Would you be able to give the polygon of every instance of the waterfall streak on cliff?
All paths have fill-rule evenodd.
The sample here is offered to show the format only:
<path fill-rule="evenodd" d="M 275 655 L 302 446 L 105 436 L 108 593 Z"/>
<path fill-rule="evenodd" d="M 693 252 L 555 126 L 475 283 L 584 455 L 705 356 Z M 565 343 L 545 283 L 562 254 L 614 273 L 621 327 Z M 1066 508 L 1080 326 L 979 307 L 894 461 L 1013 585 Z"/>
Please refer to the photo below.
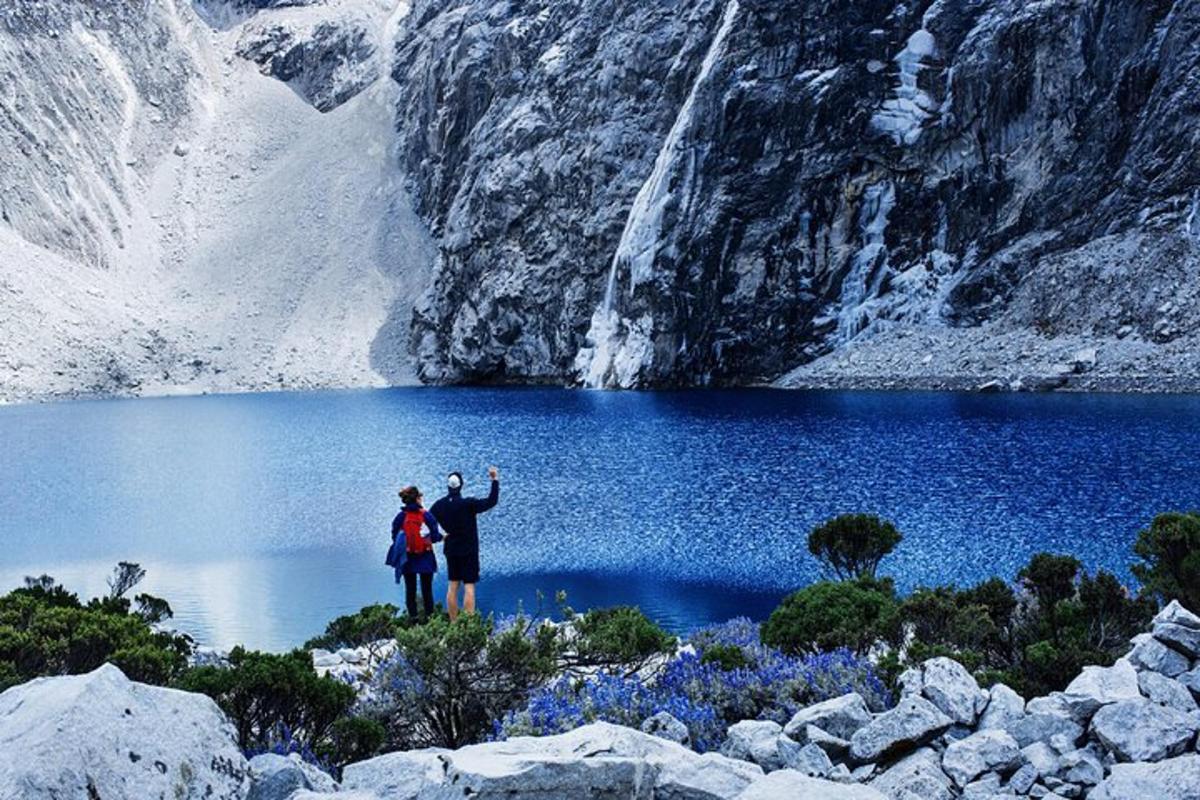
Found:
<path fill-rule="evenodd" d="M 672 198 L 671 179 L 679 160 L 691 145 L 684 138 L 692 123 L 696 98 L 721 54 L 739 9 L 739 0 L 729 0 L 724 9 L 720 24 L 710 43 L 693 84 L 660 149 L 651 172 L 636 196 L 612 260 L 603 301 L 593 316 L 588 337 L 593 346 L 580 351 L 575 365 L 584 385 L 593 388 L 615 385 L 630 386 L 636 382 L 638 369 L 653 356 L 647 323 L 640 325 L 637 346 L 631 341 L 633 331 L 629 328 L 623 341 L 618 341 L 623 323 L 614 308 L 618 268 L 623 262 L 630 267 L 630 294 L 640 284 L 651 277 L 661 235 L 665 208 Z M 684 169 L 694 169 L 694 162 Z"/>

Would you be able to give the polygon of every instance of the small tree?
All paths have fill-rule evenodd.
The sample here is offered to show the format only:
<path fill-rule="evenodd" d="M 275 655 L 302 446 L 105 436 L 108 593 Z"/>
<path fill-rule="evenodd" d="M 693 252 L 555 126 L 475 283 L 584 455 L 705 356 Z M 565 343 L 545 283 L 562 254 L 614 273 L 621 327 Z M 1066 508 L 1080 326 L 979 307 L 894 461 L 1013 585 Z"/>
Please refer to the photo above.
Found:
<path fill-rule="evenodd" d="M 114 569 L 112 574 L 106 581 L 110 589 L 109 598 L 115 600 L 123 597 L 144 579 L 147 572 L 136 563 L 121 561 Z"/>
<path fill-rule="evenodd" d="M 1029 564 L 1019 572 L 1018 576 L 1037 601 L 1039 609 L 1047 620 L 1053 642 L 1058 645 L 1059 637 L 1058 604 L 1073 597 L 1076 591 L 1075 581 L 1082 564 L 1074 557 L 1045 553 L 1035 554 Z"/>
<path fill-rule="evenodd" d="M 859 654 L 866 653 L 879 641 L 892 645 L 898 644 L 901 632 L 901 617 L 890 581 L 859 580 L 840 582 L 818 582 L 790 595 L 774 610 L 761 630 L 762 643 L 791 655 L 847 648 Z"/>
<path fill-rule="evenodd" d="M 408 619 L 403 620 L 398 616 L 399 608 L 391 604 L 373 604 L 362 608 L 356 613 L 338 617 L 327 624 L 324 634 L 305 642 L 304 649 L 320 648 L 334 650 L 341 648 L 367 647 L 372 660 L 379 655 L 378 646 L 390 641 L 395 635 L 397 628 L 406 624 Z"/>
<path fill-rule="evenodd" d="M 565 669 L 582 667 L 603 669 L 631 676 L 641 671 L 656 658 L 673 650 L 676 640 L 636 608 L 627 606 L 594 609 L 572 619 L 574 634 L 560 658 L 560 666 Z"/>
<path fill-rule="evenodd" d="M 869 514 L 844 514 L 829 520 L 815 528 L 808 537 L 808 549 L 840 580 L 848 580 L 856 578 L 874 578 L 879 564 L 884 557 L 893 551 L 903 537 L 891 523 Z"/>
<path fill-rule="evenodd" d="M 1148 528 L 1140 531 L 1133 550 L 1143 563 L 1132 565 L 1132 572 L 1142 584 L 1143 592 L 1163 603 L 1176 599 L 1190 610 L 1200 613 L 1200 512 L 1182 513 L 1174 512 L 1157 515 Z"/>

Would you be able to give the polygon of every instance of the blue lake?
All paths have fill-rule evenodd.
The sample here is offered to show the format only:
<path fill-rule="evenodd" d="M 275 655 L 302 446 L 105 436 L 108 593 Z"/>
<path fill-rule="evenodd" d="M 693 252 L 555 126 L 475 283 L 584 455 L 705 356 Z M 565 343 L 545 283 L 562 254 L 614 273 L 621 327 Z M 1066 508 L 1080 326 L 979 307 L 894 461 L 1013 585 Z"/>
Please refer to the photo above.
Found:
<path fill-rule="evenodd" d="M 397 389 L 387 390 L 78 402 L 0 407 L 0 591 L 19 584 L 24 575 L 50 573 L 81 594 L 100 594 L 116 560 L 140 561 L 150 572 L 142 588 L 172 601 L 178 626 L 208 644 L 283 649 L 320 632 L 328 619 L 375 601 L 403 602 L 382 560 L 400 485 L 416 481 L 432 502 L 452 468 L 466 472 L 468 493 L 486 493 L 485 467 L 492 462 L 502 468 L 502 502 L 481 520 L 482 558 L 481 607 L 506 613 L 564 588 L 573 607 L 632 602 L 677 631 L 742 614 L 763 618 L 784 593 L 820 577 L 804 541 L 813 524 L 843 511 L 870 511 L 894 519 L 906 538 L 882 569 L 906 589 L 921 583 L 968 582 L 995 574 L 1009 578 L 1038 550 L 1069 552 L 1128 579 L 1135 534 L 1157 511 L 1200 507 L 1200 397 L 738 391 L 611 393 L 549 389 Z"/>

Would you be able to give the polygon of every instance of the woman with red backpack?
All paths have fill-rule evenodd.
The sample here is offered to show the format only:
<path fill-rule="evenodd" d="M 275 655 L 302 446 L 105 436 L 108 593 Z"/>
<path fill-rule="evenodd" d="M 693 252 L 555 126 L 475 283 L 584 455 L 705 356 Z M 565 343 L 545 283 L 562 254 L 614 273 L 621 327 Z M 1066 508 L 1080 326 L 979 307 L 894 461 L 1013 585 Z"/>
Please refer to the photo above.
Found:
<path fill-rule="evenodd" d="M 424 610 L 424 617 L 428 617 L 434 610 L 432 583 L 438 566 L 432 544 L 443 540 L 436 519 L 422 504 L 423 497 L 417 486 L 407 486 L 398 493 L 405 505 L 392 522 L 392 536 L 397 584 L 403 576 L 408 614 L 415 619 L 418 615 L 416 596 L 417 584 L 419 578 Z"/>

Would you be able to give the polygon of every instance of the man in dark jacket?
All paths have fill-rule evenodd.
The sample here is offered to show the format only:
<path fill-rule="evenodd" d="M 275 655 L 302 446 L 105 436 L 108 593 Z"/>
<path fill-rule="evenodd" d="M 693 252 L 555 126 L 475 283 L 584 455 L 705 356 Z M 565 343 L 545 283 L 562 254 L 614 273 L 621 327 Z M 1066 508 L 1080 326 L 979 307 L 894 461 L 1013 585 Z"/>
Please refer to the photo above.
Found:
<path fill-rule="evenodd" d="M 431 511 L 441 528 L 445 541 L 444 547 L 449 583 L 447 610 L 452 621 L 457 617 L 459 610 L 458 597 L 460 584 L 464 586 L 463 610 L 467 613 L 475 613 L 475 586 L 480 576 L 477 515 L 493 508 L 499 500 L 499 483 L 498 470 L 493 466 L 487 470 L 492 484 L 487 498 L 469 498 L 462 495 L 463 479 L 461 473 L 455 472 L 448 476 L 448 494 L 433 505 Z"/>

